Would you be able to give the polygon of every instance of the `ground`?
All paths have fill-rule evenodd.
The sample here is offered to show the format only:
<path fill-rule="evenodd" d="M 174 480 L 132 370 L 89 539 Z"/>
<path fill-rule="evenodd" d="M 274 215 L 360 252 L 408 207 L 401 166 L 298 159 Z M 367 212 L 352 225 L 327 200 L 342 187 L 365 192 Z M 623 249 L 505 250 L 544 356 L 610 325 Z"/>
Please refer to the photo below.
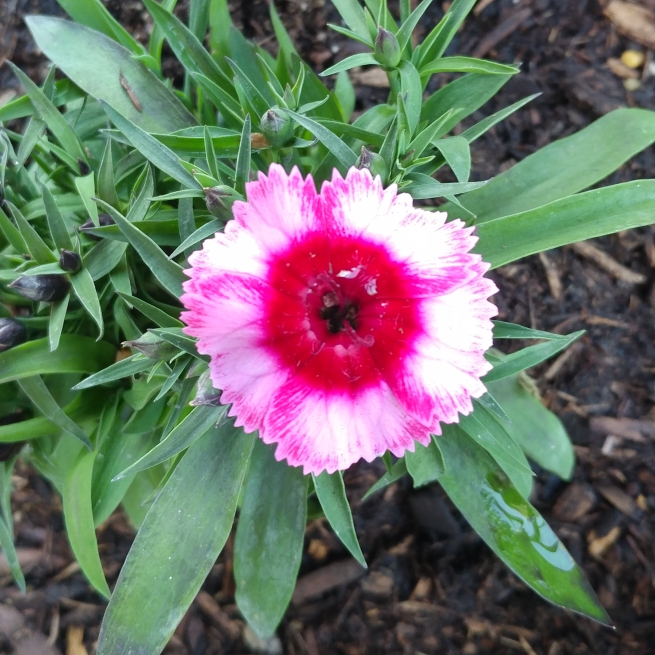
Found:
<path fill-rule="evenodd" d="M 571 484 L 539 470 L 532 500 L 582 566 L 617 627 L 614 631 L 545 603 L 512 575 L 470 529 L 437 487 L 414 491 L 405 479 L 363 504 L 360 498 L 381 472 L 378 465 L 356 465 L 345 476 L 363 549 L 370 566 L 366 573 L 356 567 L 322 520 L 309 525 L 299 584 L 291 606 L 268 653 L 280 647 L 290 655 L 426 654 L 651 655 L 655 649 L 655 346 L 654 231 L 649 227 L 593 241 L 612 261 L 603 267 L 578 248 L 563 248 L 501 268 L 493 274 L 501 290 L 495 298 L 502 319 L 563 333 L 586 328 L 585 338 L 559 359 L 532 371 L 547 404 L 568 425 L 579 461 Z M 473 145 L 474 179 L 490 178 L 546 144 L 576 131 L 620 105 L 654 108 L 655 80 L 649 74 L 650 52 L 617 31 L 598 0 L 482 0 L 453 43 L 453 52 L 522 64 L 522 72 L 473 118 L 480 118 L 535 92 L 542 95 Z M 92 652 L 104 607 L 102 600 L 92 593 L 73 562 L 63 531 L 59 498 L 27 466 L 18 467 L 13 501 L 19 549 L 30 587 L 24 597 L 13 586 L 0 560 L 0 636 L 0 652 L 33 653 L 66 652 L 75 655 Z M 166 652 L 193 655 L 254 652 L 257 645 L 245 629 L 235 604 L 229 544 L 173 638 Z M 353 52 L 351 44 L 324 28 L 326 20 L 339 22 L 334 10 L 322 0 L 288 0 L 276 3 L 299 48 L 318 71 Z M 57 13 L 54 1 L 0 0 L 0 61 L 8 57 L 39 80 L 45 68 L 21 22 L 21 13 Z M 99 539 L 106 576 L 113 584 L 134 534 L 119 512 L 100 528 Z M 244 0 L 231 8 L 247 35 L 267 45 L 271 40 L 264 0 Z M 606 62 L 632 48 L 646 53 L 645 71 L 631 92 Z M 655 176 L 655 157 L 651 148 L 626 164 L 604 184 Z M 139 37 L 148 31 L 140 3 L 111 1 L 107 4 Z M 377 80 L 357 75 L 358 110 L 387 97 Z M 449 3 L 435 0 L 421 26 L 432 26 Z M 15 84 L 5 66 L 0 71 L 0 96 Z M 171 62 L 166 74 L 177 76 L 180 70 Z M 9 628 L 25 622 L 22 632 Z"/>

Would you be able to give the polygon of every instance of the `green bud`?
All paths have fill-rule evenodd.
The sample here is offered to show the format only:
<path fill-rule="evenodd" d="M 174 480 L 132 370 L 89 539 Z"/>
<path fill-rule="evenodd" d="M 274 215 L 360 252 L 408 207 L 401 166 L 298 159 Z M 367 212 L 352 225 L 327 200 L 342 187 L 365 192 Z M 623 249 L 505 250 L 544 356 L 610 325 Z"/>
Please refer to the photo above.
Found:
<path fill-rule="evenodd" d="M 261 119 L 260 126 L 261 132 L 271 145 L 275 148 L 280 148 L 289 144 L 294 134 L 294 123 L 290 116 L 277 107 L 272 107 L 264 113 Z"/>
<path fill-rule="evenodd" d="M 65 271 L 71 273 L 76 273 L 82 268 L 82 260 L 80 255 L 74 251 L 63 249 L 61 251 L 59 262 L 60 267 Z"/>
<path fill-rule="evenodd" d="M 12 347 L 19 345 L 25 341 L 26 337 L 26 330 L 22 323 L 12 318 L 0 318 L 0 353 Z"/>
<path fill-rule="evenodd" d="M 131 348 L 151 359 L 158 360 L 168 360 L 180 351 L 174 345 L 147 331 L 136 340 L 123 342 L 121 346 Z"/>
<path fill-rule="evenodd" d="M 21 276 L 8 286 L 24 297 L 37 302 L 54 302 L 63 299 L 69 291 L 70 283 L 68 279 L 65 275 L 53 274 L 39 274 L 41 275 Z"/>
<path fill-rule="evenodd" d="M 379 26 L 379 31 L 375 41 L 374 53 L 374 57 L 383 67 L 391 69 L 397 67 L 401 59 L 401 53 L 399 44 L 394 34 Z"/>
<path fill-rule="evenodd" d="M 221 399 L 221 391 L 217 390 L 213 387 L 209 372 L 210 371 L 206 371 L 201 374 L 198 380 L 196 387 L 196 394 L 194 399 L 189 404 L 192 406 L 208 406 L 217 407 L 221 406 L 220 397 Z"/>
<path fill-rule="evenodd" d="M 361 152 L 355 164 L 356 168 L 361 169 L 368 169 L 374 177 L 379 175 L 384 185 L 386 183 L 388 176 L 388 168 L 383 158 L 379 154 L 369 151 L 363 145 L 361 151 Z"/>

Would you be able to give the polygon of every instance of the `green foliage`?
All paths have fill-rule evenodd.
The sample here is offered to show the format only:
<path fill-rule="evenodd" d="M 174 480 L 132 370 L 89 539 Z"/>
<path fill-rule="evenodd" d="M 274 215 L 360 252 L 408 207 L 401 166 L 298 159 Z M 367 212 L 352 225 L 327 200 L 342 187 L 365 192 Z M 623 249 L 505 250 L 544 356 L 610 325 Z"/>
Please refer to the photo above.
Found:
<path fill-rule="evenodd" d="M 135 41 L 97 0 L 59 2 L 75 22 L 44 16 L 26 18 L 37 45 L 68 79 L 55 81 L 54 67 L 41 88 L 14 67 L 28 94 L 0 107 L 0 184 L 6 200 L 0 206 L 0 313 L 19 316 L 28 329 L 28 341 L 0 353 L 0 389 L 9 410 L 27 410 L 29 418 L 0 427 L 0 442 L 30 441 L 29 459 L 62 495 L 68 538 L 85 575 L 100 594 L 109 596 L 93 530 L 121 503 L 139 531 L 112 595 L 98 645 L 99 655 L 160 653 L 225 544 L 240 502 L 235 555 L 236 599 L 247 620 L 262 637 L 273 633 L 289 602 L 299 566 L 309 499 L 355 558 L 365 566 L 340 472 L 309 477 L 275 459 L 269 447 L 226 420 L 215 390 L 207 389 L 207 360 L 182 330 L 180 298 L 188 256 L 232 217 L 232 203 L 243 198 L 248 180 L 274 162 L 312 174 L 319 185 L 337 169 L 369 165 L 416 199 L 446 198 L 440 209 L 477 226 L 477 252 L 494 267 L 560 245 L 651 223 L 655 214 L 655 181 L 645 180 L 588 190 L 655 140 L 655 113 L 639 109 L 619 109 L 574 135 L 547 146 L 490 181 L 471 181 L 470 143 L 535 97 L 526 98 L 453 135 L 453 128 L 484 105 L 518 70 L 517 66 L 444 53 L 476 1 L 456 0 L 420 44 L 412 46 L 412 34 L 431 1 L 400 2 L 400 23 L 395 22 L 384 0 L 333 0 L 346 26 L 333 28 L 367 47 L 322 73 L 337 76 L 332 90 L 301 60 L 272 3 L 271 19 L 280 49 L 276 57 L 248 42 L 232 25 L 226 0 L 192 0 L 188 26 L 173 15 L 174 0 L 145 0 L 155 26 L 147 49 Z M 439 482 L 479 534 L 515 573 L 545 599 L 605 623 L 608 619 L 575 563 L 527 499 L 533 479 L 528 459 L 569 480 L 575 457 L 563 424 L 535 398 L 525 371 L 568 347 L 583 334 L 557 335 L 496 322 L 496 339 L 536 339 L 540 342 L 506 356 L 494 350 L 487 353 L 493 367 L 484 380 L 490 392 L 474 402 L 474 411 L 431 441 L 394 462 L 387 453 L 388 470 L 364 498 L 409 473 L 416 487 Z M 356 100 L 347 70 L 381 61 L 390 83 L 388 100 L 350 121 Z M 0 466 L 0 541 L 17 584 L 25 586 L 13 543 L 8 498 L 13 460 Z M 38 274 L 53 276 L 71 290 L 54 302 L 36 302 L 18 294 L 9 283 Z M 185 70 L 184 88 L 173 90 L 161 71 L 161 51 L 165 41 Z M 80 256 L 81 269 L 60 267 L 62 249 Z M 434 174 L 448 165 L 458 182 L 441 184 Z M 4 128 L 5 121 L 27 118 L 22 135 Z M 432 75 L 440 75 L 439 90 L 423 98 Z"/>

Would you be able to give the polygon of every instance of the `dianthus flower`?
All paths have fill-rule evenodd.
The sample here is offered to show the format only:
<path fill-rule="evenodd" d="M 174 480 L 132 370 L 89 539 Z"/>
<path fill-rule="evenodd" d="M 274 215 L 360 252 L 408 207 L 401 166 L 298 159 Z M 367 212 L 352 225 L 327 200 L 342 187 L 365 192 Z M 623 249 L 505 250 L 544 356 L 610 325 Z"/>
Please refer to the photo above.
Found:
<path fill-rule="evenodd" d="M 495 284 L 482 276 L 488 268 L 479 255 L 469 253 L 477 239 L 461 220 L 446 221 L 446 214 L 414 208 L 409 194 L 397 194 L 396 184 L 384 189 L 378 176 L 374 179 L 367 170 L 350 169 L 344 180 L 337 171 L 318 193 L 310 175 L 304 180 L 296 167 L 289 175 L 276 164 L 247 185 L 247 202 L 234 202 L 234 220 L 190 256 L 183 296 L 185 332 L 198 338 L 197 351 L 210 356 L 211 383 L 222 391 L 221 402 L 232 405 L 230 413 L 247 432 L 257 430 L 264 443 L 277 444 L 275 456 L 314 474 L 345 469 L 361 458 L 370 461 L 388 451 L 399 457 L 418 442 L 427 446 L 432 434 L 441 434 L 440 423 L 452 423 L 472 411 L 472 400 L 486 392 L 480 379 L 491 367 L 483 355 L 492 342 L 492 318 L 497 309 L 486 299 L 497 291 Z"/>

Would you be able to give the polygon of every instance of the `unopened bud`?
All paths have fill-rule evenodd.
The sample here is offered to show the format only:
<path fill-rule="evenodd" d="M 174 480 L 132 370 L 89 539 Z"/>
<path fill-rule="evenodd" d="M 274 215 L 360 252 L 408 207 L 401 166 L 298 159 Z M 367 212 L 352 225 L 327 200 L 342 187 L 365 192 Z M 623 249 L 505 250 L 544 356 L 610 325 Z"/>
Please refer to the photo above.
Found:
<path fill-rule="evenodd" d="M 88 165 L 84 160 L 80 159 L 77 160 L 77 161 L 81 176 L 87 176 L 91 171 L 90 167 Z"/>
<path fill-rule="evenodd" d="M 221 406 L 220 397 L 221 399 L 221 391 L 216 390 L 213 386 L 210 376 L 209 371 L 205 371 L 201 375 L 198 380 L 196 387 L 196 396 L 189 404 L 192 406 L 206 406 L 217 407 Z"/>
<path fill-rule="evenodd" d="M 227 207 L 223 199 L 227 195 L 218 187 L 205 187 L 203 190 L 205 194 L 206 205 L 208 210 L 213 216 L 218 217 L 223 216 L 227 208 Z"/>
<path fill-rule="evenodd" d="M 260 129 L 262 133 L 271 145 L 275 148 L 280 148 L 288 145 L 294 134 L 294 122 L 290 116 L 277 107 L 272 107 L 263 114 L 260 123 Z"/>
<path fill-rule="evenodd" d="M 122 346 L 131 348 L 151 359 L 158 360 L 168 360 L 180 351 L 174 345 L 164 340 L 150 332 L 146 332 L 136 340 L 123 342 Z"/>
<path fill-rule="evenodd" d="M 99 241 L 103 239 L 86 231 L 98 227 L 103 227 L 116 224 L 112 217 L 109 214 L 103 213 L 98 215 L 99 224 L 97 227 L 91 218 L 90 218 L 77 229 L 86 234 L 91 240 Z"/>
<path fill-rule="evenodd" d="M 65 275 L 53 274 L 39 274 L 41 275 L 21 276 L 8 286 L 24 297 L 34 301 L 45 302 L 53 302 L 63 299 L 69 291 L 70 283 L 68 279 Z"/>
<path fill-rule="evenodd" d="M 26 330 L 22 323 L 12 318 L 0 318 L 0 353 L 12 347 L 19 345 L 25 341 L 26 337 Z"/>
<path fill-rule="evenodd" d="M 400 46 L 394 34 L 380 26 L 375 42 L 373 57 L 385 68 L 396 68 L 400 62 L 401 56 Z"/>
<path fill-rule="evenodd" d="M 383 183 L 386 183 L 388 175 L 388 168 L 383 158 L 378 154 L 370 151 L 362 146 L 361 152 L 355 164 L 356 168 L 361 169 L 368 169 L 374 177 L 379 175 Z"/>
<path fill-rule="evenodd" d="M 62 249 L 60 255 L 59 264 L 62 269 L 67 272 L 74 273 L 78 272 L 82 266 L 82 260 L 80 255 L 74 251 Z"/>

